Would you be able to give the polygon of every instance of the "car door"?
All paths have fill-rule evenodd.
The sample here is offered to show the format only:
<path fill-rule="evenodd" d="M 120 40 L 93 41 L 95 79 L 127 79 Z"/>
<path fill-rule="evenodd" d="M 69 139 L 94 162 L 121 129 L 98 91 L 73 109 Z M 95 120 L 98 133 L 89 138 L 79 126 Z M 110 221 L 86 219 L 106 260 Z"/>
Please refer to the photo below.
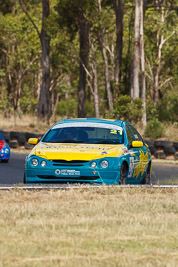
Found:
<path fill-rule="evenodd" d="M 129 125 L 129 129 L 131 130 L 134 137 L 135 141 L 142 141 L 143 143 L 143 147 L 137 148 L 136 147 L 137 153 L 137 154 L 139 158 L 137 162 L 137 166 L 134 173 L 139 180 L 140 182 L 143 178 L 145 174 L 146 169 L 149 159 L 148 150 L 141 136 L 135 128 L 131 125 Z"/>
<path fill-rule="evenodd" d="M 127 183 L 137 183 L 139 181 L 137 176 L 135 175 L 134 177 L 135 171 L 135 169 L 136 171 L 138 167 L 137 167 L 139 160 L 140 153 L 139 152 L 138 148 L 133 148 L 132 146 L 132 142 L 135 141 L 135 138 L 131 130 L 127 124 L 126 126 L 126 131 L 128 143 L 129 155 L 129 170 L 127 178 Z"/>

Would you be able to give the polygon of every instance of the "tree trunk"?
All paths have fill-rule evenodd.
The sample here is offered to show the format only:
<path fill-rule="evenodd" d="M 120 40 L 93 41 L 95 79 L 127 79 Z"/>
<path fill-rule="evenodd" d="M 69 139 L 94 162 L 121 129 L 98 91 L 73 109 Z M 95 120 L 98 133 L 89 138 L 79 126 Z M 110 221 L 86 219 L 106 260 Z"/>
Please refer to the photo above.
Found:
<path fill-rule="evenodd" d="M 43 11 L 42 22 L 42 29 L 40 37 L 42 50 L 42 84 L 40 92 L 39 100 L 38 105 L 38 119 L 46 119 L 49 124 L 49 119 L 51 115 L 51 105 L 49 89 L 50 87 L 50 61 L 49 57 L 50 49 L 50 39 L 46 32 L 44 22 L 45 24 L 45 19 L 48 18 L 50 12 L 49 7 L 49 0 L 42 0 Z"/>
<path fill-rule="evenodd" d="M 135 0 L 135 16 L 134 33 L 134 54 L 133 71 L 133 99 L 139 98 L 139 73 L 140 67 L 139 69 L 140 59 L 140 23 L 140 0 Z"/>
<path fill-rule="evenodd" d="M 79 26 L 79 30 L 80 48 L 80 57 L 79 76 L 79 80 L 78 99 L 78 117 L 80 118 L 85 117 L 85 103 L 86 83 L 86 70 L 88 67 L 89 46 L 89 25 L 83 16 L 80 20 Z"/>
<path fill-rule="evenodd" d="M 145 64 L 144 47 L 144 39 L 143 22 L 143 3 L 141 0 L 140 5 L 140 46 L 141 64 L 141 83 L 142 101 L 143 105 L 142 118 L 142 122 L 143 126 L 146 126 L 146 83 L 145 68 Z"/>
<path fill-rule="evenodd" d="M 92 65 L 93 81 L 93 93 L 94 101 L 95 117 L 98 118 L 99 118 L 100 114 L 99 113 L 99 102 L 98 89 L 97 76 L 97 72 L 96 63 L 93 57 L 92 61 Z"/>
<path fill-rule="evenodd" d="M 116 20 L 116 46 L 115 61 L 114 80 L 115 80 L 116 90 L 118 89 L 120 79 L 121 75 L 122 54 L 123 44 L 123 18 L 124 10 L 123 12 L 124 4 L 124 0 L 113 0 L 113 4 L 115 12 Z"/>
<path fill-rule="evenodd" d="M 113 110 L 113 99 L 111 90 L 110 86 L 109 69 L 108 59 L 107 57 L 105 45 L 104 41 L 103 30 L 100 24 L 100 36 L 99 40 L 102 54 L 104 62 L 105 81 L 105 85 L 107 94 L 108 103 L 109 111 L 112 112 Z"/>

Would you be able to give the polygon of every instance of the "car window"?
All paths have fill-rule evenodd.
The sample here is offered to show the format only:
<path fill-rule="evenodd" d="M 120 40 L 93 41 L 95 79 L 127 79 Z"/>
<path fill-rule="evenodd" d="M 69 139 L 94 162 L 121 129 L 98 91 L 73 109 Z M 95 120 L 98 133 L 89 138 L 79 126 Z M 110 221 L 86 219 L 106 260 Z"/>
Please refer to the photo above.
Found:
<path fill-rule="evenodd" d="M 57 142 L 64 143 L 85 143 L 90 144 L 88 143 L 97 144 L 122 144 L 124 143 L 123 132 L 121 127 L 117 128 L 120 130 L 110 128 L 90 127 L 66 127 L 62 128 L 55 128 L 50 130 L 47 134 L 42 140 L 42 142 L 46 142 L 57 143 Z"/>
<path fill-rule="evenodd" d="M 129 127 L 131 130 L 133 134 L 136 141 L 143 141 L 142 137 L 140 135 L 136 129 L 131 125 L 129 125 Z"/>
<path fill-rule="evenodd" d="M 132 141 L 135 141 L 134 137 L 129 127 L 126 125 L 126 131 L 129 145 L 133 144 L 132 143 Z"/>

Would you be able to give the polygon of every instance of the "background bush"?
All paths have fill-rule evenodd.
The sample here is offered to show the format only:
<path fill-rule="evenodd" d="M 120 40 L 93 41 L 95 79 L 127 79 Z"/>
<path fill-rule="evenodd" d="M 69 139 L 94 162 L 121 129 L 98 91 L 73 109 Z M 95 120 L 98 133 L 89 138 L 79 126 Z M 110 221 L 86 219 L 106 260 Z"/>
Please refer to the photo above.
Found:
<path fill-rule="evenodd" d="M 162 137 L 164 133 L 164 127 L 162 123 L 157 119 L 155 119 L 148 121 L 148 122 L 145 129 L 145 136 L 154 139 Z"/>
<path fill-rule="evenodd" d="M 120 95 L 117 101 L 114 105 L 113 116 L 114 118 L 128 121 L 137 123 L 137 122 L 141 120 L 142 116 L 142 101 L 141 99 L 137 99 L 133 100 L 130 96 L 126 95 Z"/>

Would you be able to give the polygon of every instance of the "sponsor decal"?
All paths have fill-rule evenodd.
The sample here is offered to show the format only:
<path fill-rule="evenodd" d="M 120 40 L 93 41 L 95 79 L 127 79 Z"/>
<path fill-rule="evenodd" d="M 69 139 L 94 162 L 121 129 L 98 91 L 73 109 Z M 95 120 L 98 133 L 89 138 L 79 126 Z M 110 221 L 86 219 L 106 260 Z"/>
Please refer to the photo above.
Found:
<path fill-rule="evenodd" d="M 144 152 L 140 150 L 139 153 L 140 151 L 140 156 L 139 161 L 135 168 L 134 169 L 133 177 L 136 177 L 136 180 L 141 172 L 141 176 L 142 176 L 145 170 L 146 166 L 148 163 L 149 159 L 148 152 L 144 154 Z"/>
<path fill-rule="evenodd" d="M 102 155 L 107 154 L 109 154 L 105 151 L 100 154 Z"/>
<path fill-rule="evenodd" d="M 117 130 L 122 132 L 122 127 L 115 125 L 108 124 L 104 123 L 100 123 L 86 122 L 75 122 L 73 123 L 66 123 L 58 124 L 52 127 L 52 131 L 54 129 L 62 128 L 73 127 L 93 127 L 104 128 L 113 130 Z"/>
<path fill-rule="evenodd" d="M 128 153 L 128 151 L 127 147 L 123 147 L 122 150 L 124 154 L 127 153 Z"/>
<path fill-rule="evenodd" d="M 55 172 L 56 175 L 60 175 L 60 170 L 58 169 L 56 169 Z"/>
<path fill-rule="evenodd" d="M 130 162 L 129 167 L 129 171 L 128 178 L 130 178 L 132 176 L 134 168 L 134 157 L 131 157 L 129 158 Z"/>
<path fill-rule="evenodd" d="M 73 176 L 74 175 L 79 176 L 80 175 L 80 171 L 73 170 L 61 169 L 63 170 L 56 169 L 55 172 L 56 175 L 69 176 Z"/>
<path fill-rule="evenodd" d="M 82 146 L 72 145 L 74 146 L 68 145 L 51 145 L 53 146 L 46 145 L 45 147 L 41 147 L 43 150 L 43 148 L 48 149 L 63 149 L 61 148 L 68 149 L 76 149 L 81 151 L 85 151 L 85 149 L 94 150 L 104 150 L 113 148 L 110 146 L 111 147 L 106 147 L 90 146 Z M 41 153 L 39 152 L 38 152 L 39 154 Z"/>

